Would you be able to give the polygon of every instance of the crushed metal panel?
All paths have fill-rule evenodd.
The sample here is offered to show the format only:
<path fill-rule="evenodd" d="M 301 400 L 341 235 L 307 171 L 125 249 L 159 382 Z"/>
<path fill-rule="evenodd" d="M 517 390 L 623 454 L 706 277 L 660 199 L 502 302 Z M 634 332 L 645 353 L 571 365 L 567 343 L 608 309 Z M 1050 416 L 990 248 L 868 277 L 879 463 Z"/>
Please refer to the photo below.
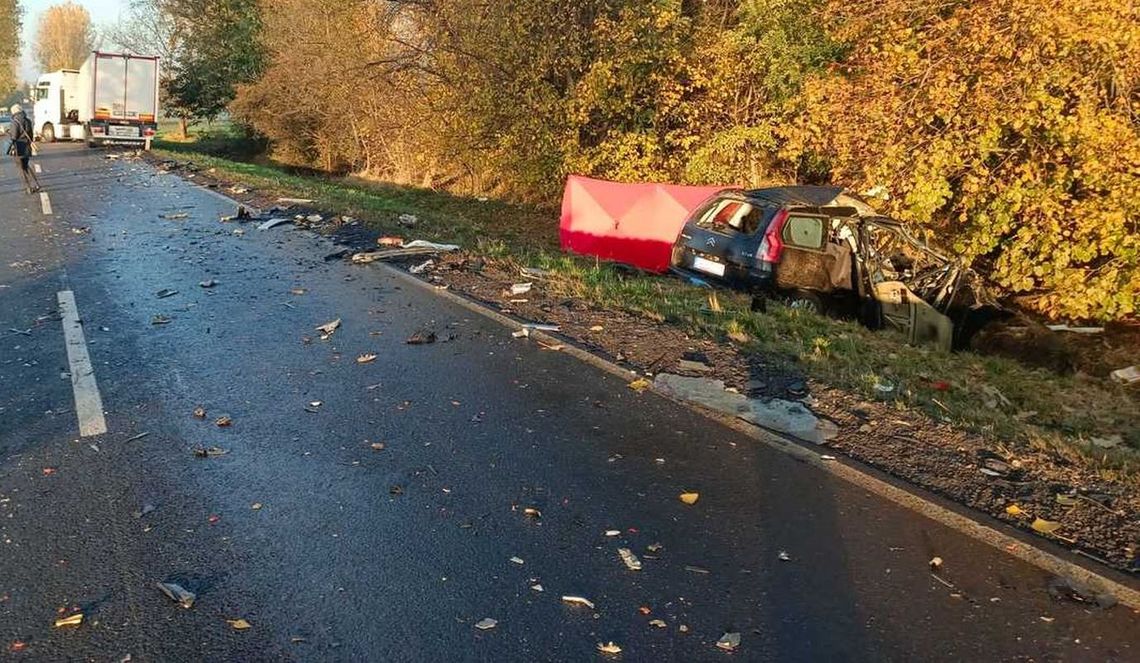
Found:
<path fill-rule="evenodd" d="M 911 344 L 930 344 L 950 352 L 953 342 L 953 324 L 949 318 L 939 312 L 919 297 L 904 284 L 897 281 L 888 281 L 874 284 L 874 297 L 881 304 L 884 323 L 903 332 Z"/>

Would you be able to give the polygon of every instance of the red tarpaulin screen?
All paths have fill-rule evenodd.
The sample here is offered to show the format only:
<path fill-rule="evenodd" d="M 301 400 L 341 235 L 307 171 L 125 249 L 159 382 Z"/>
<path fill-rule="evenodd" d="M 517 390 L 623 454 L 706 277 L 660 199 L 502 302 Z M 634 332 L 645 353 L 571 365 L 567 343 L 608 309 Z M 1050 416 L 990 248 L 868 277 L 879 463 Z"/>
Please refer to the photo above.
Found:
<path fill-rule="evenodd" d="M 565 188 L 560 226 L 560 239 L 563 250 L 629 264 L 651 271 L 662 272 L 669 268 L 672 248 L 688 214 L 710 196 L 725 188 L 652 184 L 624 184 L 570 175 Z"/>

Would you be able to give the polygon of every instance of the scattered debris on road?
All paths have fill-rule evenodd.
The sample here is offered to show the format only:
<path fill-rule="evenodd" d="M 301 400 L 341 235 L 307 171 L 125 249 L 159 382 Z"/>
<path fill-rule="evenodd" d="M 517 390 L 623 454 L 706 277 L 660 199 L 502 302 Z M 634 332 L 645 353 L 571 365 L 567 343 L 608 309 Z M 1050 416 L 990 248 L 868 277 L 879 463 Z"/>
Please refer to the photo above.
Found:
<path fill-rule="evenodd" d="M 940 571 L 943 565 L 943 559 L 938 556 L 934 556 L 929 562 L 929 566 L 931 571 L 936 573 Z"/>
<path fill-rule="evenodd" d="M 609 642 L 597 644 L 597 650 L 602 653 L 612 655 L 620 654 L 623 649 L 612 641 Z"/>
<path fill-rule="evenodd" d="M 199 406 L 194 409 L 193 414 L 194 418 L 203 419 L 207 416 L 207 412 L 205 408 L 201 406 Z"/>
<path fill-rule="evenodd" d="M 178 291 L 173 289 L 164 288 L 156 292 L 156 298 L 162 299 L 170 297 L 178 294 Z"/>
<path fill-rule="evenodd" d="M 649 389 L 652 385 L 650 381 L 644 378 L 639 378 L 629 383 L 628 387 L 638 393 L 643 393 Z"/>
<path fill-rule="evenodd" d="M 581 605 L 587 607 L 592 610 L 595 609 L 595 604 L 591 601 L 583 597 L 574 595 L 562 595 L 561 600 L 572 605 Z"/>
<path fill-rule="evenodd" d="M 83 613 L 77 613 L 64 618 L 59 619 L 55 621 L 54 626 L 55 628 L 70 627 L 77 627 L 81 625 L 84 619 Z"/>
<path fill-rule="evenodd" d="M 628 569 L 634 571 L 638 571 L 642 569 L 642 563 L 632 551 L 628 548 L 619 548 L 618 551 L 620 557 Z"/>
<path fill-rule="evenodd" d="M 730 632 L 723 634 L 716 644 L 717 648 L 727 651 L 734 651 L 740 646 L 741 640 L 741 634 L 737 632 Z"/>
<path fill-rule="evenodd" d="M 780 551 L 777 556 L 780 561 L 788 562 L 792 561 L 791 556 L 785 551 Z"/>
<path fill-rule="evenodd" d="M 292 223 L 292 219 L 281 217 L 276 217 L 265 221 L 257 226 L 258 231 L 266 231 L 285 224 Z"/>
<path fill-rule="evenodd" d="M 497 626 L 498 622 L 497 620 L 488 617 L 481 620 L 476 623 L 475 627 L 480 630 L 488 630 L 493 629 Z"/>
<path fill-rule="evenodd" d="M 172 318 L 162 314 L 158 314 L 152 317 L 151 324 L 154 325 L 163 325 L 168 324 L 172 322 Z"/>
<path fill-rule="evenodd" d="M 418 222 L 418 217 L 414 215 L 410 214 L 400 214 L 397 220 L 398 224 L 405 227 L 414 227 Z"/>
<path fill-rule="evenodd" d="M 365 364 L 373 362 L 377 359 L 378 355 L 374 353 L 367 353 L 359 355 L 356 359 L 356 364 Z"/>
<path fill-rule="evenodd" d="M 246 630 L 252 628 L 252 624 L 243 618 L 237 618 L 239 619 L 226 620 L 229 625 L 235 630 Z"/>
<path fill-rule="evenodd" d="M 187 590 L 178 584 L 174 583 L 160 582 L 156 584 L 158 589 L 169 598 L 186 609 L 192 608 L 197 597 L 194 593 Z"/>
<path fill-rule="evenodd" d="M 222 416 L 217 418 L 214 423 L 218 427 L 227 427 L 231 426 L 233 422 L 231 417 L 227 415 Z"/>
<path fill-rule="evenodd" d="M 316 327 L 315 330 L 322 332 L 321 340 L 328 340 L 341 325 L 342 321 L 340 318 Z"/>
<path fill-rule="evenodd" d="M 207 448 L 199 447 L 193 450 L 194 455 L 200 458 L 207 458 L 224 456 L 230 452 L 217 446 L 212 446 Z"/>
<path fill-rule="evenodd" d="M 212 279 L 211 279 L 199 282 L 199 286 L 204 289 L 211 289 L 217 286 L 218 282 Z"/>
<path fill-rule="evenodd" d="M 1049 582 L 1048 591 L 1053 598 L 1058 600 L 1062 599 L 1085 604 L 1094 604 L 1102 609 L 1107 609 L 1116 605 L 1118 601 L 1111 593 L 1097 591 L 1093 588 L 1071 578 L 1055 577 Z"/>
<path fill-rule="evenodd" d="M 696 492 L 687 492 L 679 494 L 679 500 L 688 505 L 692 505 L 696 503 L 699 499 L 700 495 Z"/>
<path fill-rule="evenodd" d="M 421 345 L 432 344 L 437 341 L 437 336 L 435 332 L 430 330 L 420 330 L 411 335 L 406 341 L 407 344 L 412 345 Z"/>

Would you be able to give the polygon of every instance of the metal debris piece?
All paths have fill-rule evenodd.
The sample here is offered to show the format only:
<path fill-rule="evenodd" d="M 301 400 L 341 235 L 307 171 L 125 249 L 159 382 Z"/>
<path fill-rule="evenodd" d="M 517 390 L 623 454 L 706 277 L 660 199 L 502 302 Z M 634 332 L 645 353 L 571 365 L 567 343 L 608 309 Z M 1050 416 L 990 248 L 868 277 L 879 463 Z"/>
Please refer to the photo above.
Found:
<path fill-rule="evenodd" d="M 524 510 L 524 515 L 535 518 L 541 518 L 542 514 L 540 510 L 534 507 L 525 507 Z"/>
<path fill-rule="evenodd" d="M 171 318 L 165 315 L 161 314 L 157 314 L 152 318 L 151 323 L 153 325 L 163 325 L 168 324 L 172 322 Z"/>
<path fill-rule="evenodd" d="M 562 601 L 570 604 L 585 606 L 591 609 L 595 609 L 595 604 L 591 601 L 583 597 L 572 595 L 563 595 L 561 598 Z"/>
<path fill-rule="evenodd" d="M 258 225 L 257 228 L 260 231 L 265 231 L 287 223 L 291 223 L 292 219 L 281 217 L 272 218 Z"/>
<path fill-rule="evenodd" d="M 216 280 L 210 279 L 205 281 L 199 282 L 199 286 L 204 289 L 210 289 L 215 287 L 219 284 Z"/>
<path fill-rule="evenodd" d="M 231 426 L 233 422 L 231 417 L 227 415 L 223 415 L 215 420 L 215 425 L 219 427 L 227 427 Z"/>
<path fill-rule="evenodd" d="M 366 353 L 358 356 L 355 363 L 362 364 L 371 363 L 377 359 L 378 355 L 374 353 Z"/>
<path fill-rule="evenodd" d="M 178 294 L 178 290 L 168 289 L 162 289 L 157 292 L 156 295 L 157 298 L 162 299 L 170 297 Z"/>
<path fill-rule="evenodd" d="M 638 571 L 642 569 L 642 563 L 630 549 L 626 548 L 619 548 L 618 552 L 622 560 L 629 569 L 633 571 Z"/>
<path fill-rule="evenodd" d="M 621 530 L 606 530 L 604 534 L 607 537 L 615 537 L 621 535 Z"/>
<path fill-rule="evenodd" d="M 192 607 L 196 599 L 196 595 L 175 583 L 170 583 L 160 582 L 155 585 L 168 597 L 172 600 L 180 604 L 183 608 L 188 609 Z"/>
<path fill-rule="evenodd" d="M 778 554 L 778 559 L 785 562 L 792 561 L 790 555 L 785 551 L 780 551 Z"/>
<path fill-rule="evenodd" d="M 737 632 L 733 632 L 729 633 L 725 633 L 716 643 L 717 648 L 727 651 L 733 651 L 739 647 L 741 642 L 741 635 Z"/>
<path fill-rule="evenodd" d="M 537 592 L 544 592 L 544 587 L 540 584 L 534 584 L 529 588 Z"/>
<path fill-rule="evenodd" d="M 523 559 L 516 556 L 514 556 L 509 559 L 510 563 L 511 562 L 518 565 L 522 565 L 526 563 Z"/>
<path fill-rule="evenodd" d="M 659 628 L 666 628 L 667 626 L 666 622 L 660 619 L 654 619 L 647 622 L 652 626 Z"/>
<path fill-rule="evenodd" d="M 475 624 L 475 628 L 482 630 L 489 630 L 495 628 L 497 625 L 497 620 L 488 617 L 481 620 Z"/>

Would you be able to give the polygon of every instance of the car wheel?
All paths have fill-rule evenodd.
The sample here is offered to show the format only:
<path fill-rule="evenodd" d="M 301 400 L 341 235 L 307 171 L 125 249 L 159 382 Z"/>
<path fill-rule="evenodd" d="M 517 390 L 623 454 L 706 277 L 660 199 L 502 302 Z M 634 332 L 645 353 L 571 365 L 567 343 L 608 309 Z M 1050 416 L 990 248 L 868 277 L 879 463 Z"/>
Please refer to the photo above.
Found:
<path fill-rule="evenodd" d="M 788 307 L 797 310 L 802 310 L 821 315 L 824 314 L 825 310 L 822 300 L 817 294 L 809 291 L 795 291 L 788 294 L 785 298 Z"/>
<path fill-rule="evenodd" d="M 41 137 L 45 143 L 51 143 L 55 142 L 55 137 L 54 126 L 50 123 L 46 123 L 41 130 Z"/>

